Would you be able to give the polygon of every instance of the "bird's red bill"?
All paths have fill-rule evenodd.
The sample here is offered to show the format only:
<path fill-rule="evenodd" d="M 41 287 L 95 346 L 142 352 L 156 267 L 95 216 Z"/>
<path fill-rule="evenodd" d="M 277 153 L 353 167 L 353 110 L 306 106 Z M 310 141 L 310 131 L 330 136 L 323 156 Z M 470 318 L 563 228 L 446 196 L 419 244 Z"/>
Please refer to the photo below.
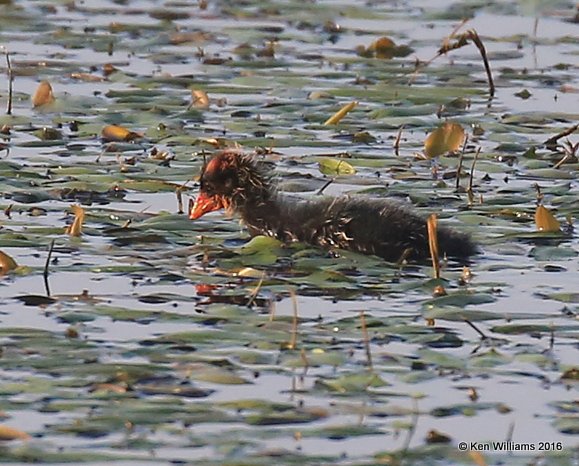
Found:
<path fill-rule="evenodd" d="M 194 202 L 190 199 L 189 208 L 189 217 L 191 220 L 195 220 L 199 218 L 205 214 L 214 211 L 219 210 L 225 207 L 222 201 L 220 196 L 209 196 L 201 192 Z"/>

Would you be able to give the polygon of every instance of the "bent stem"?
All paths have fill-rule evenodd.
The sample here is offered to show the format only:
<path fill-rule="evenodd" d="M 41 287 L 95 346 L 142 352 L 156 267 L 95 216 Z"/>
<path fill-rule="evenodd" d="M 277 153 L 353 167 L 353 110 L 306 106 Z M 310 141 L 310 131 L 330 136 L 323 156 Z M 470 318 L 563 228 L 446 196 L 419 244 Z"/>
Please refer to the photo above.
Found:
<path fill-rule="evenodd" d="M 49 267 L 55 242 L 55 239 L 52 239 L 51 244 L 50 242 L 48 253 L 43 272 L 44 282 L 46 293 L 49 298 L 51 295 L 49 283 Z"/>
<path fill-rule="evenodd" d="M 298 328 L 298 309 L 297 298 L 296 294 L 294 290 L 290 290 L 290 295 L 292 300 L 293 308 L 293 316 L 291 333 L 291 337 L 289 347 L 289 349 L 296 349 L 297 344 Z"/>
<path fill-rule="evenodd" d="M 365 314 L 363 310 L 360 313 L 361 324 L 363 336 L 364 346 L 367 360 L 367 364 L 370 372 L 374 371 L 373 370 L 373 366 L 369 338 L 366 322 Z"/>
<path fill-rule="evenodd" d="M 427 220 L 428 242 L 432 261 L 434 278 L 438 280 L 440 277 L 440 267 L 439 252 L 437 232 L 437 218 L 435 214 L 431 214 Z"/>
<path fill-rule="evenodd" d="M 7 48 L 3 47 L 4 49 L 7 64 L 8 84 L 8 98 L 6 114 L 11 115 L 13 106 L 13 83 L 14 79 L 12 66 L 11 65 L 10 56 Z"/>

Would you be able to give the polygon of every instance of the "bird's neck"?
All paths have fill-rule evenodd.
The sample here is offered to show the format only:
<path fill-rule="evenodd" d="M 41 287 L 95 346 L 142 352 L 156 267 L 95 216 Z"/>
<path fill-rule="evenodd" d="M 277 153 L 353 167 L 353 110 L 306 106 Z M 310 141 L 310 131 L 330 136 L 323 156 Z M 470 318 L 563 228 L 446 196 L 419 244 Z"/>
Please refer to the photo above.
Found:
<path fill-rule="evenodd" d="M 270 176 L 263 167 L 256 163 L 251 159 L 239 159 L 239 164 L 237 168 L 238 182 L 238 186 L 234 191 L 230 199 L 230 209 L 245 217 L 247 213 L 261 209 L 275 201 L 277 196 L 275 186 Z"/>
<path fill-rule="evenodd" d="M 241 217 L 244 224 L 248 229 L 252 235 L 263 234 L 270 236 L 277 236 L 277 233 L 280 228 L 280 222 L 283 218 L 282 211 L 282 200 L 275 190 L 273 189 L 254 197 L 251 196 L 247 197 L 244 203 L 236 206 L 235 211 Z"/>

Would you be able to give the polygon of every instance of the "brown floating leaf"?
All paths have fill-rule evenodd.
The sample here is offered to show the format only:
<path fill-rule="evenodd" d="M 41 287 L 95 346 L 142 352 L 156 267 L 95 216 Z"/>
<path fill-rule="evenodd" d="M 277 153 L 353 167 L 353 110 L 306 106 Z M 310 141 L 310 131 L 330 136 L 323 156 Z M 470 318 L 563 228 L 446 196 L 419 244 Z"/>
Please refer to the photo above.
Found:
<path fill-rule="evenodd" d="M 209 108 L 210 103 L 209 98 L 206 92 L 202 90 L 191 89 L 191 106 L 199 108 Z"/>
<path fill-rule="evenodd" d="M 21 301 L 27 306 L 47 306 L 56 302 L 57 299 L 42 295 L 22 295 L 15 298 Z"/>
<path fill-rule="evenodd" d="M 109 63 L 105 64 L 104 63 L 102 71 L 104 76 L 107 77 L 118 70 L 115 66 Z"/>
<path fill-rule="evenodd" d="M 446 434 L 441 432 L 434 429 L 433 429 L 429 431 L 428 432 L 426 438 L 426 443 L 430 444 L 434 444 L 449 443 L 452 441 L 451 437 Z"/>
<path fill-rule="evenodd" d="M 377 58 L 388 59 L 392 58 L 394 56 L 396 45 L 394 41 L 387 37 L 380 37 L 373 42 L 368 48 L 367 51 L 375 55 Z"/>
<path fill-rule="evenodd" d="M 108 142 L 129 142 L 139 138 L 143 137 L 141 134 L 131 131 L 121 126 L 115 125 L 109 125 L 104 127 L 101 133 L 101 137 Z"/>
<path fill-rule="evenodd" d="M 4 441 L 15 440 L 27 440 L 31 438 L 31 436 L 25 432 L 19 430 L 14 428 L 9 427 L 5 425 L 0 425 L 0 440 Z"/>
<path fill-rule="evenodd" d="M 88 73 L 71 73 L 70 76 L 71 78 L 79 80 L 86 82 L 102 82 L 107 80 L 105 79 L 107 78 L 96 75 Z"/>
<path fill-rule="evenodd" d="M 345 117 L 347 113 L 354 109 L 358 104 L 356 100 L 345 105 L 338 111 L 327 120 L 324 124 L 324 126 L 333 125 L 338 123 Z"/>
<path fill-rule="evenodd" d="M 569 369 L 566 371 L 561 375 L 561 379 L 568 380 L 574 380 L 579 381 L 579 368 L 576 367 Z"/>
<path fill-rule="evenodd" d="M 457 151 L 463 143 L 465 138 L 465 132 L 462 126 L 457 123 L 445 122 L 438 128 L 427 136 L 424 147 L 424 151 L 427 157 L 432 158 L 450 152 Z"/>
<path fill-rule="evenodd" d="M 33 107 L 38 107 L 46 105 L 54 102 L 55 98 L 53 94 L 52 86 L 48 81 L 44 80 L 45 81 L 41 81 L 34 94 L 32 98 Z"/>
<path fill-rule="evenodd" d="M 71 208 L 74 214 L 75 214 L 75 218 L 72 224 L 66 228 L 66 233 L 71 236 L 79 237 L 82 233 L 82 228 L 85 216 L 85 210 L 81 206 L 77 205 L 72 205 Z"/>
<path fill-rule="evenodd" d="M 394 57 L 405 57 L 414 51 L 409 47 L 405 45 L 397 46 L 393 40 L 388 37 L 384 36 L 377 39 L 368 46 L 367 48 L 363 46 L 359 46 L 355 49 L 359 55 L 368 58 L 390 59 Z"/>
<path fill-rule="evenodd" d="M 7 273 L 12 270 L 17 269 L 18 265 L 12 257 L 1 251 L 0 252 L 0 275 L 3 275 Z"/>
<path fill-rule="evenodd" d="M 200 44 L 208 41 L 212 39 L 212 35 L 208 32 L 200 31 L 194 31 L 192 32 L 177 32 L 171 33 L 169 37 L 169 41 L 174 45 L 178 45 L 186 43 L 193 43 Z"/>
<path fill-rule="evenodd" d="M 549 210 L 542 205 L 539 205 L 536 210 L 535 215 L 535 221 L 538 231 L 549 232 L 556 232 L 560 231 L 560 223 L 553 215 Z"/>

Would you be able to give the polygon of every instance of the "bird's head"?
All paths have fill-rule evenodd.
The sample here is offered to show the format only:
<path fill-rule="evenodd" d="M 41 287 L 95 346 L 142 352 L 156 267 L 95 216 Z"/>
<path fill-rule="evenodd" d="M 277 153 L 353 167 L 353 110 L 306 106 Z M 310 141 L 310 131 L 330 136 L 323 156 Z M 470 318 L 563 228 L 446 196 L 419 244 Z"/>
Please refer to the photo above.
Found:
<path fill-rule="evenodd" d="M 200 218 L 204 214 L 224 208 L 231 212 L 244 208 L 248 203 L 261 202 L 269 196 L 269 179 L 257 164 L 252 156 L 232 151 L 225 151 L 212 158 L 204 168 L 200 180 L 200 192 L 195 202 L 190 202 L 189 211 L 189 218 L 193 220 Z"/>

